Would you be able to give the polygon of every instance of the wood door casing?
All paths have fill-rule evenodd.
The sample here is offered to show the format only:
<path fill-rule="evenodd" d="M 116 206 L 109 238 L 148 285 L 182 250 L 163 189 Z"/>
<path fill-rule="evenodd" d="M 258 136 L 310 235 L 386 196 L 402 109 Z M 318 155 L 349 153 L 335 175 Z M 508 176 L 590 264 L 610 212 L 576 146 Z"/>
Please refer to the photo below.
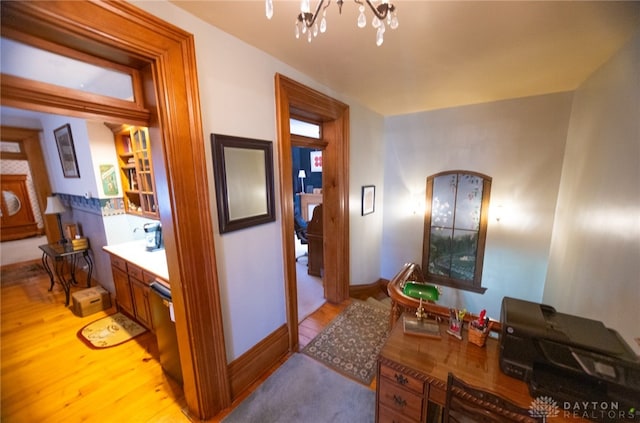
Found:
<path fill-rule="evenodd" d="M 349 106 L 301 84 L 280 74 L 275 74 L 275 81 L 277 128 L 278 128 L 278 149 L 281 181 L 290 180 L 292 165 L 291 146 L 296 143 L 290 133 L 289 120 L 291 116 L 306 117 L 322 125 L 323 140 L 317 142 L 323 150 L 323 232 L 332 236 L 323 236 L 323 254 L 325 298 L 332 303 L 340 303 L 349 297 L 350 274 L 349 259 L 349 129 Z M 282 218 L 283 257 L 285 273 L 287 316 L 290 351 L 298 351 L 298 318 L 295 253 L 294 238 L 290 235 L 294 227 L 293 192 L 293 184 L 282 184 L 280 191 Z"/>
<path fill-rule="evenodd" d="M 59 1 L 0 2 L 3 21 L 0 30 L 3 36 L 21 36 L 23 41 L 36 40 L 124 65 L 137 67 L 147 90 L 144 94 L 144 107 L 125 108 L 115 104 L 103 104 L 74 97 L 63 90 L 45 91 L 38 83 L 2 77 L 0 84 L 4 106 L 114 122 L 146 125 L 151 133 L 153 161 L 156 166 L 157 193 L 176 318 L 176 327 L 184 382 L 183 388 L 190 415 L 201 420 L 212 417 L 231 403 L 222 317 L 205 156 L 205 146 L 201 115 L 193 35 L 154 16 L 126 2 L 96 1 L 71 2 Z"/>

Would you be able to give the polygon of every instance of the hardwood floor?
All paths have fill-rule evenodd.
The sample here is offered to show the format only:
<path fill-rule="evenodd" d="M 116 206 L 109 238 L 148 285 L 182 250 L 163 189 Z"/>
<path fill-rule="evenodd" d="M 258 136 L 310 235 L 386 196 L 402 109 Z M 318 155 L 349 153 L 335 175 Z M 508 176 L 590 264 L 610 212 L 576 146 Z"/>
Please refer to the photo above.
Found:
<path fill-rule="evenodd" d="M 76 334 L 84 325 L 114 312 L 114 308 L 84 317 L 76 317 L 64 304 L 64 293 L 58 284 L 48 293 L 49 279 L 45 272 L 15 280 L 4 273 L 26 265 L 2 266 L 1 294 L 2 301 L 0 338 L 1 421 L 14 423 L 29 422 L 190 422 L 183 410 L 186 406 L 181 388 L 163 373 L 158 361 L 158 353 L 154 336 L 148 332 L 118 347 L 99 350 L 91 349 L 78 339 Z M 326 304 L 300 324 L 300 346 L 304 346 L 350 303 L 346 301 L 341 304 Z M 217 423 L 279 367 L 275 366 L 227 409 L 209 421 Z M 375 390 L 375 379 L 370 388 Z"/>

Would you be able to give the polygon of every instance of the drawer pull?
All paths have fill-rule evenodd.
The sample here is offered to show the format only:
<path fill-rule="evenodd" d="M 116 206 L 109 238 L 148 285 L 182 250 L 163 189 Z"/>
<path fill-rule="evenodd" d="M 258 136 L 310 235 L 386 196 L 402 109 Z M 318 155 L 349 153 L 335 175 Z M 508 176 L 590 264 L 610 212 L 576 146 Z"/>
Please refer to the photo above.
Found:
<path fill-rule="evenodd" d="M 408 379 L 401 374 L 397 374 L 396 372 L 395 377 L 396 381 L 401 385 L 405 385 L 408 383 Z"/>
<path fill-rule="evenodd" d="M 401 407 L 405 407 L 407 405 L 406 400 L 404 400 L 401 396 L 397 395 L 393 395 L 394 402 L 395 402 L 397 406 Z"/>

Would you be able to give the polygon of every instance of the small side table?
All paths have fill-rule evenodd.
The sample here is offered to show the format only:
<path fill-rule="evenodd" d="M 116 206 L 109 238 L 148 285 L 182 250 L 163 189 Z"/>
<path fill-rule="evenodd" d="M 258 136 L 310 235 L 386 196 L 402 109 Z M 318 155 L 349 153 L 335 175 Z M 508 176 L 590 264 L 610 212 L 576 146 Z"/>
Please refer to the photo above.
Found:
<path fill-rule="evenodd" d="M 51 283 L 49 291 L 52 291 L 56 278 L 61 285 L 66 295 L 65 306 L 69 306 L 70 292 L 71 285 L 77 285 L 75 274 L 79 258 L 82 257 L 88 266 L 87 283 L 87 287 L 90 287 L 93 264 L 92 260 L 89 254 L 89 247 L 81 248 L 74 248 L 72 244 L 49 244 L 38 246 L 43 251 L 42 260 L 43 265 L 49 275 Z M 65 263 L 69 264 L 69 280 L 65 276 Z"/>

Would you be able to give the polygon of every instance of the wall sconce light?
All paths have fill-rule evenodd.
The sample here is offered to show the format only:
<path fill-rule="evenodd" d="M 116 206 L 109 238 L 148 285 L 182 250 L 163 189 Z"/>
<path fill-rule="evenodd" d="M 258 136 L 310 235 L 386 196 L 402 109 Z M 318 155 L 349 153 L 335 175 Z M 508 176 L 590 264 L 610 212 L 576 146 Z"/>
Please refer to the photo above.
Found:
<path fill-rule="evenodd" d="M 66 209 L 57 196 L 49 196 L 47 199 L 46 210 L 45 208 L 44 214 L 48 215 L 52 214 L 56 214 L 61 239 L 58 243 L 65 244 L 69 241 L 65 237 L 62 226 L 61 218 L 61 214 L 65 212 Z"/>
<path fill-rule="evenodd" d="M 413 194 L 411 200 L 412 215 L 417 215 L 419 214 L 424 215 L 425 211 L 425 200 L 424 195 L 425 194 L 422 193 L 418 194 Z"/>
<path fill-rule="evenodd" d="M 305 170 L 300 169 L 298 174 L 298 178 L 300 178 L 301 186 L 301 193 L 304 193 L 304 179 L 306 178 L 306 174 Z"/>
<path fill-rule="evenodd" d="M 495 218 L 497 222 L 500 222 L 503 216 L 504 208 L 502 205 L 498 205 L 495 209 Z"/>

